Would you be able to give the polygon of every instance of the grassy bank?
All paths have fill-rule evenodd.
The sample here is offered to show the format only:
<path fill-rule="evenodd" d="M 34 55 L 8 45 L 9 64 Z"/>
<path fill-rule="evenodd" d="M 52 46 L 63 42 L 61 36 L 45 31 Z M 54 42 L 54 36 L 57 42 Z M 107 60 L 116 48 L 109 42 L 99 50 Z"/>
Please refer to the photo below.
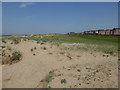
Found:
<path fill-rule="evenodd" d="M 3 40 L 8 39 L 14 40 L 15 39 L 19 40 L 20 39 L 26 39 L 40 41 L 47 41 L 54 42 L 59 41 L 57 42 L 72 43 L 80 43 L 95 44 L 101 44 L 101 45 L 105 44 L 114 45 L 115 43 L 115 46 L 118 42 L 118 37 L 120 36 L 111 36 L 97 35 L 69 35 L 57 34 L 52 36 L 42 35 L 38 35 L 23 37 L 20 36 L 16 37 L 13 36 L 9 37 L 3 37 Z M 41 36 L 44 38 L 37 38 Z"/>
<path fill-rule="evenodd" d="M 101 51 L 107 53 L 114 54 L 112 53 L 117 53 L 118 47 L 118 40 L 119 36 L 112 36 L 96 35 L 71 35 L 55 34 L 49 34 L 47 35 L 34 35 L 30 36 L 30 35 L 26 37 L 16 36 L 18 37 L 14 36 L 8 37 L 3 37 L 2 41 L 4 42 L 6 39 L 13 40 L 13 42 L 17 43 L 15 44 L 19 43 L 19 42 L 21 39 L 26 40 L 34 40 L 38 42 L 38 43 L 41 42 L 45 42 L 56 43 L 60 44 L 61 43 L 80 43 L 85 44 L 87 45 L 83 47 L 79 46 L 73 47 L 74 46 L 70 47 L 69 46 L 65 48 L 65 49 L 69 48 L 78 50 L 83 50 L 87 51 L 88 50 Z"/>

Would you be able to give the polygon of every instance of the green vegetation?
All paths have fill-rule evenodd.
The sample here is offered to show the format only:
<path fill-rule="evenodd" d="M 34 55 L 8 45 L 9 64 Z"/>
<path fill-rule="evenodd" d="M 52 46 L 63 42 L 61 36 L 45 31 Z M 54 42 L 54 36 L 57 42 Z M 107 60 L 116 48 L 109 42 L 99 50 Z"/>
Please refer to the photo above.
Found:
<path fill-rule="evenodd" d="M 5 48 L 5 46 L 0 46 L 3 48 Z"/>
<path fill-rule="evenodd" d="M 62 79 L 61 82 L 61 84 L 66 84 L 67 83 L 66 79 Z"/>
<path fill-rule="evenodd" d="M 47 76 L 45 80 L 45 81 L 49 83 L 50 82 L 54 79 L 53 76 Z"/>
<path fill-rule="evenodd" d="M 33 55 L 35 56 L 37 54 L 34 53 Z"/>
<path fill-rule="evenodd" d="M 31 49 L 31 53 L 33 50 L 34 49 Z"/>
<path fill-rule="evenodd" d="M 22 56 L 20 52 L 15 51 L 14 53 L 13 51 L 11 58 L 10 59 L 14 61 L 16 60 L 20 60 Z"/>
<path fill-rule="evenodd" d="M 48 48 L 44 47 L 42 48 L 45 50 Z"/>
<path fill-rule="evenodd" d="M 78 72 L 80 72 L 80 69 L 77 69 Z"/>
<path fill-rule="evenodd" d="M 111 45 L 118 43 L 118 37 L 120 36 L 111 36 L 97 35 L 67 35 L 61 34 L 57 34 L 52 36 L 38 35 L 34 36 L 30 37 L 32 36 L 24 37 L 3 37 L 2 40 L 3 42 L 5 39 L 9 39 L 17 41 L 16 40 L 24 39 L 25 40 L 26 39 L 31 40 L 35 40 L 39 42 L 47 42 L 45 41 L 54 42 L 61 42 L 76 43 L 80 43 L 95 44 L 113 44 Z M 38 38 L 38 36 L 41 37 L 39 36 L 43 36 L 43 38 Z"/>
<path fill-rule="evenodd" d="M 51 86 L 48 86 L 48 88 L 51 88 Z"/>
<path fill-rule="evenodd" d="M 48 34 L 46 35 L 29 35 L 26 37 L 20 37 L 22 36 L 16 37 L 2 37 L 4 38 L 1 40 L 5 41 L 6 39 L 13 40 L 15 44 L 19 43 L 19 42 L 21 39 L 26 40 L 33 40 L 38 41 L 36 42 L 41 44 L 41 45 L 45 43 L 46 42 L 50 42 L 50 43 L 55 45 L 58 46 L 59 46 L 60 43 L 79 43 L 87 45 L 82 47 L 78 45 L 74 47 L 75 46 L 69 47 L 70 46 L 62 48 L 64 49 L 73 50 L 77 50 L 92 51 L 90 50 L 95 51 L 101 51 L 108 54 L 114 55 L 114 53 L 117 53 L 118 49 L 118 42 L 119 44 L 118 40 L 119 36 L 115 36 L 95 35 L 73 35 L 57 34 Z M 42 48 L 45 50 L 46 50 L 46 48 Z M 43 38 L 40 38 L 41 37 Z"/>
<path fill-rule="evenodd" d="M 13 39 L 13 43 L 16 44 L 18 44 L 20 41 L 21 40 Z"/>
<path fill-rule="evenodd" d="M 4 40 L 1 41 L 4 43 L 6 43 L 6 41 Z"/>
<path fill-rule="evenodd" d="M 25 40 L 26 39 L 31 40 L 35 40 L 39 42 L 47 42 L 45 41 L 54 42 L 59 42 L 63 43 L 61 42 L 66 43 L 80 43 L 95 44 L 102 44 L 100 45 L 108 44 L 106 45 L 110 44 L 108 45 L 113 45 L 117 43 L 118 43 L 118 37 L 120 36 L 111 36 L 97 35 L 68 35 L 60 34 L 56 34 L 52 36 L 38 35 L 31 36 L 25 37 L 3 37 L 2 40 L 4 41 L 6 39 L 10 39 L 16 41 L 17 40 L 24 39 Z M 38 36 L 41 37 L 39 36 L 43 36 L 43 38 L 38 38 Z"/>

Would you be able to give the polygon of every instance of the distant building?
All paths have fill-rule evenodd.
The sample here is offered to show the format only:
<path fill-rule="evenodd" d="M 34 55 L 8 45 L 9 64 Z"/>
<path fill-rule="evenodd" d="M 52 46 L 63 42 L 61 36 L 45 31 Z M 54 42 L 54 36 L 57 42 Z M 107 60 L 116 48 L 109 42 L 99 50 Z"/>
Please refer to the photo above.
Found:
<path fill-rule="evenodd" d="M 106 35 L 105 30 L 98 30 L 98 35 L 105 35 L 105 33 Z"/>
<path fill-rule="evenodd" d="M 120 35 L 120 28 L 114 28 L 113 31 L 113 35 Z"/>
<path fill-rule="evenodd" d="M 70 32 L 67 34 L 77 34 L 74 32 Z"/>
<path fill-rule="evenodd" d="M 113 30 L 109 29 L 110 30 L 106 30 L 105 29 L 106 35 L 113 35 Z"/>
<path fill-rule="evenodd" d="M 67 33 L 69 34 L 80 34 L 84 35 L 82 34 L 89 35 L 120 35 L 120 28 L 112 28 L 114 29 L 109 29 L 103 30 L 105 29 L 94 30 L 86 31 L 78 33 L 72 32 Z"/>
<path fill-rule="evenodd" d="M 80 34 L 83 35 L 85 33 L 83 32 L 81 32 L 76 34 Z"/>
<path fill-rule="evenodd" d="M 85 31 L 84 34 L 93 35 L 97 34 L 96 33 L 96 31 L 94 30 L 90 30 L 92 31 Z"/>

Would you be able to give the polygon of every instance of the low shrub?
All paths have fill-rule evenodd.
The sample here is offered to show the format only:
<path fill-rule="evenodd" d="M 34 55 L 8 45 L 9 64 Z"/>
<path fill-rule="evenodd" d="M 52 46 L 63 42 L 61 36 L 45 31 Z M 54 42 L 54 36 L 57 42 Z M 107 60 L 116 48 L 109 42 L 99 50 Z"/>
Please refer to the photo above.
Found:
<path fill-rule="evenodd" d="M 34 53 L 33 55 L 35 56 L 37 54 Z"/>
<path fill-rule="evenodd" d="M 80 69 L 77 69 L 78 72 L 80 72 Z"/>
<path fill-rule="evenodd" d="M 33 49 L 30 50 L 33 51 Z"/>
<path fill-rule="evenodd" d="M 45 50 L 48 48 L 44 47 L 42 48 Z"/>
<path fill-rule="evenodd" d="M 35 46 L 34 49 L 37 49 Z"/>
<path fill-rule="evenodd" d="M 14 53 L 13 51 L 11 58 L 9 58 L 13 61 L 18 60 L 20 60 L 22 56 L 20 52 L 15 51 Z"/>
<path fill-rule="evenodd" d="M 19 42 L 19 40 L 15 39 L 13 39 L 13 43 L 16 44 L 20 43 Z"/>
<path fill-rule="evenodd" d="M 4 46 L 0 46 L 3 48 L 2 49 L 6 47 Z"/>
<path fill-rule="evenodd" d="M 49 83 L 50 82 L 54 79 L 53 76 L 49 76 L 47 77 L 46 77 L 45 81 Z"/>
<path fill-rule="evenodd" d="M 4 40 L 1 41 L 4 43 L 6 43 L 6 41 Z"/>
<path fill-rule="evenodd" d="M 67 83 L 66 79 L 62 79 L 61 82 L 61 84 L 66 84 Z"/>

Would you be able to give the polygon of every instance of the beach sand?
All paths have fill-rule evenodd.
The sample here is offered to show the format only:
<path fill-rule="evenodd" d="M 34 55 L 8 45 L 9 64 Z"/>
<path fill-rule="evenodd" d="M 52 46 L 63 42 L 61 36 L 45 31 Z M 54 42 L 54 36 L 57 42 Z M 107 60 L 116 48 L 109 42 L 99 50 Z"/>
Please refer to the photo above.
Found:
<path fill-rule="evenodd" d="M 67 50 L 63 48 L 68 46 L 73 45 L 74 46 L 78 44 L 69 44 L 65 43 L 58 45 L 54 45 L 46 42 L 46 43 L 41 44 L 36 42 L 37 41 L 30 40 L 24 41 L 24 40 L 17 44 L 11 44 L 11 41 L 7 41 L 7 43 L 3 43 L 3 45 L 17 51 L 20 51 L 22 55 L 22 59 L 19 62 L 10 64 L 11 65 L 7 64 L 2 65 L 3 70 L 2 75 L 2 87 L 5 88 L 117 88 L 118 86 L 118 67 L 117 63 L 118 59 L 117 56 L 112 56 L 108 54 L 105 54 L 101 52 L 91 52 L 79 50 Z M 84 47 L 84 44 L 80 44 L 78 45 Z M 11 52 L 7 51 L 7 55 Z"/>

